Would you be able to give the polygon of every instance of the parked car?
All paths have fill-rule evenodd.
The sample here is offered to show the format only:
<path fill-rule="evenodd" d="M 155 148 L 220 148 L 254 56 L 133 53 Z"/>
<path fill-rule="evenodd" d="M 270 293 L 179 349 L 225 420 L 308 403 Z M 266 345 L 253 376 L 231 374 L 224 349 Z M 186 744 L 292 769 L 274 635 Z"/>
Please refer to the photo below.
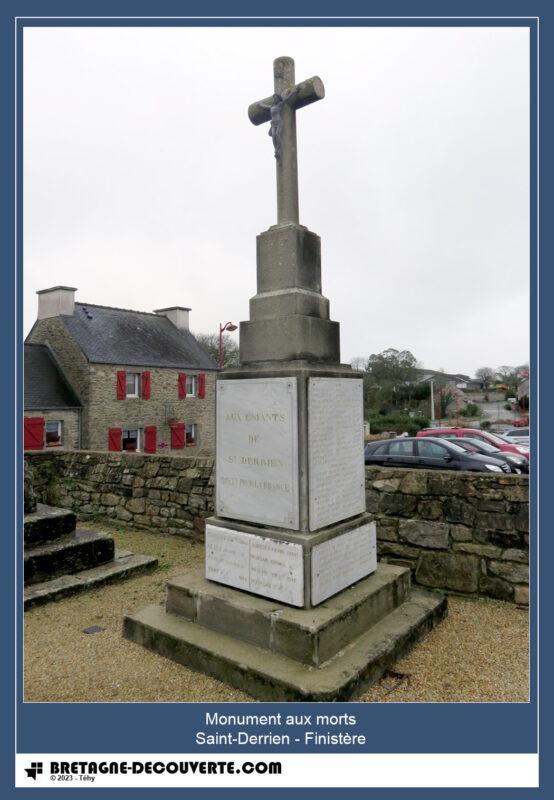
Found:
<path fill-rule="evenodd" d="M 364 453 L 366 465 L 376 465 L 396 467 L 488 472 L 507 473 L 511 471 L 508 464 L 491 456 L 487 456 L 476 453 L 470 454 L 462 447 L 453 441 L 442 438 L 430 438 L 407 437 L 371 442 L 366 445 Z"/>
<path fill-rule="evenodd" d="M 455 437 L 455 442 L 469 452 L 476 452 L 485 455 L 489 455 L 506 463 L 509 465 L 513 473 L 526 474 L 529 472 L 529 462 L 525 456 L 513 453 L 503 452 L 498 448 L 486 442 L 464 437 Z"/>
<path fill-rule="evenodd" d="M 510 428 L 504 431 L 499 435 L 507 442 L 517 444 L 529 447 L 529 427 L 518 427 L 514 428 Z"/>
<path fill-rule="evenodd" d="M 512 423 L 513 427 L 521 428 L 526 427 L 528 428 L 529 424 L 529 418 L 525 416 L 526 417 L 523 417 L 512 420 Z"/>
<path fill-rule="evenodd" d="M 417 434 L 417 437 L 433 436 L 442 438 L 447 437 L 473 438 L 490 444 L 505 452 L 511 452 L 522 455 L 529 460 L 529 448 L 520 444 L 511 442 L 502 438 L 498 435 L 488 431 L 477 429 L 457 427 L 445 427 L 441 428 L 428 428 L 420 430 Z"/>

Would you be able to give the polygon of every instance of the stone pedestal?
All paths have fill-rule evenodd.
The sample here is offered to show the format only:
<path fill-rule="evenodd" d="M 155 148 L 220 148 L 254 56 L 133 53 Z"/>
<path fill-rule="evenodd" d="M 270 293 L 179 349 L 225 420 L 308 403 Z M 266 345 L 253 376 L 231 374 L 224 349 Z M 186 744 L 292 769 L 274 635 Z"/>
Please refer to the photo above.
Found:
<path fill-rule="evenodd" d="M 376 525 L 365 512 L 365 475 L 363 459 L 363 388 L 360 376 L 347 367 L 330 367 L 284 363 L 278 367 L 266 364 L 224 372 L 217 381 L 216 444 L 216 516 L 206 521 L 206 578 L 299 607 L 315 606 L 376 569 Z"/>

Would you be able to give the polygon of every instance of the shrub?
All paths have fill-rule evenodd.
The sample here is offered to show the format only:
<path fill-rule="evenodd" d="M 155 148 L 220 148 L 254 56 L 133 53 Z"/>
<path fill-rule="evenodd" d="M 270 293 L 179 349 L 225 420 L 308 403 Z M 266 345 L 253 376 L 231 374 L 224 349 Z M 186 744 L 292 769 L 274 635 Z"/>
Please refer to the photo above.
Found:
<path fill-rule="evenodd" d="M 393 431 L 397 433 L 401 433 L 407 431 L 410 436 L 415 436 L 418 431 L 429 426 L 429 418 L 419 413 L 412 417 L 406 414 L 393 412 L 385 415 L 371 416 L 369 419 L 371 434 L 375 434 L 387 431 Z"/>
<path fill-rule="evenodd" d="M 480 410 L 478 405 L 474 402 L 470 402 L 465 406 L 459 410 L 459 415 L 465 417 L 474 417 L 479 415 Z"/>
<path fill-rule="evenodd" d="M 481 429 L 486 430 L 490 429 L 491 425 L 491 421 L 489 420 L 482 420 L 480 424 Z"/>
<path fill-rule="evenodd" d="M 510 403 L 505 403 L 505 405 L 503 406 L 505 410 L 511 411 L 512 409 L 512 407 Z"/>

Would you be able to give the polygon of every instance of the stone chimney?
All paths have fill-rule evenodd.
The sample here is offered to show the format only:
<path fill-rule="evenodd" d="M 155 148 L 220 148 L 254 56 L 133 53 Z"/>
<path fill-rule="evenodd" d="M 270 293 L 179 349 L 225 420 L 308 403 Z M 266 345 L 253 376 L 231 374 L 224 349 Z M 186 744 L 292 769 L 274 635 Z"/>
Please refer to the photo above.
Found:
<path fill-rule="evenodd" d="M 37 319 L 41 319 L 64 315 L 74 315 L 75 296 L 76 288 L 64 286 L 56 286 L 54 287 L 37 291 L 39 297 L 38 304 L 38 312 Z"/>
<path fill-rule="evenodd" d="M 191 309 L 185 307 L 176 306 L 155 310 L 154 313 L 167 317 L 178 329 L 188 331 L 189 329 L 189 313 Z"/>

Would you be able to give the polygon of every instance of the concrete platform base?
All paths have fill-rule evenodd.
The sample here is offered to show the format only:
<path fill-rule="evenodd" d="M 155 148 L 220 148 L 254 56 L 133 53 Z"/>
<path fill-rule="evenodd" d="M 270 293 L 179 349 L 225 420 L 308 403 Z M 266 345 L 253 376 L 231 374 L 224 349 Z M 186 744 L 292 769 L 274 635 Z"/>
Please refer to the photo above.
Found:
<path fill-rule="evenodd" d="M 128 551 L 120 551 L 116 549 L 114 559 L 104 564 L 72 574 L 67 574 L 53 579 L 27 586 L 24 593 L 24 609 L 26 610 L 45 603 L 95 588 L 146 572 L 155 567 L 159 561 L 153 556 L 135 555 Z"/>
<path fill-rule="evenodd" d="M 179 663 L 228 683 L 260 700 L 281 701 L 328 701 L 347 700 L 362 692 L 380 677 L 386 669 L 440 621 L 446 612 L 446 599 L 439 594 L 410 589 L 410 571 L 402 567 L 380 564 L 376 572 L 316 608 L 296 609 L 206 581 L 199 573 L 189 573 L 169 584 L 166 606 L 149 606 L 124 620 L 124 637 Z"/>

